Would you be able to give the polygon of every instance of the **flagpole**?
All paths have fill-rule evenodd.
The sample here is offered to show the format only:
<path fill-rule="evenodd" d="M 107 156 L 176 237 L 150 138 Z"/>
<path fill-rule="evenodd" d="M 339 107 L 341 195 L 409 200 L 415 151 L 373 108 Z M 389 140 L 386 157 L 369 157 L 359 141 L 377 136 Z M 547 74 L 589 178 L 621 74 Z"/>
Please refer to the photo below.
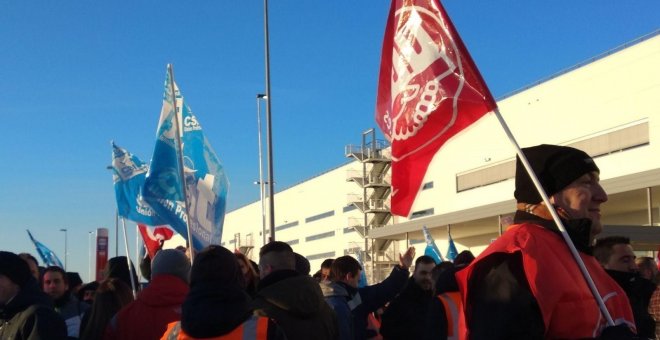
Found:
<path fill-rule="evenodd" d="M 549 199 L 536 174 L 533 170 L 529 162 L 514 137 L 508 126 L 504 120 L 497 106 L 493 111 L 498 120 L 515 149 L 517 154 L 533 182 L 558 227 L 561 234 L 590 289 L 598 305 L 601 312 L 606 319 L 609 326 L 614 326 L 613 320 L 596 286 L 578 252 L 574 245 L 553 205 L 551 204 Z"/>
<path fill-rule="evenodd" d="M 141 271 L 141 262 L 142 258 L 140 255 L 140 237 L 139 228 L 136 222 L 136 257 L 135 259 L 137 276 L 139 281 L 142 274 Z"/>
<path fill-rule="evenodd" d="M 188 240 L 188 245 L 190 256 L 191 265 L 194 258 L 194 249 L 192 235 L 189 220 L 189 205 L 187 197 L 184 169 L 184 165 L 183 148 L 181 140 L 182 131 L 180 131 L 179 118 L 174 82 L 173 68 L 172 64 L 168 64 L 168 69 L 172 99 L 176 132 L 176 138 L 179 151 L 178 153 L 179 157 L 178 168 L 181 180 L 182 192 L 184 202 L 185 214 L 184 220 L 187 226 Z"/>
<path fill-rule="evenodd" d="M 134 278 L 134 272 L 131 263 L 130 255 L 129 251 L 127 233 L 125 223 L 125 218 L 122 217 L 121 222 L 122 220 L 122 225 L 126 250 L 126 256 L 130 279 L 131 281 L 131 286 L 133 294 L 134 299 L 138 298 L 137 297 L 137 293 L 136 284 Z"/>
<path fill-rule="evenodd" d="M 270 241 L 275 241 L 275 220 L 274 215 L 275 211 L 274 204 L 274 185 L 272 139 L 271 103 L 272 99 L 270 88 L 270 69 L 269 46 L 268 4 L 268 0 L 264 0 L 264 14 L 265 62 L 266 94 L 267 99 L 266 114 L 267 136 L 268 183 L 269 213 Z"/>

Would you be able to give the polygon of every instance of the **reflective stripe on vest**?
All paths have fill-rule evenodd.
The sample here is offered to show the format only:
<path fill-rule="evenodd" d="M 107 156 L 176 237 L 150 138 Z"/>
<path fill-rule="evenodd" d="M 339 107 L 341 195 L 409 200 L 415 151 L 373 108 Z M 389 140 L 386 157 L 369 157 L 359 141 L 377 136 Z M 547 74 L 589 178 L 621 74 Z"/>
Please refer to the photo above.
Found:
<path fill-rule="evenodd" d="M 461 297 L 459 292 L 447 292 L 437 296 L 442 303 L 444 307 L 447 320 L 447 340 L 453 340 L 458 339 L 458 328 L 459 318 L 461 311 Z"/>
<path fill-rule="evenodd" d="M 213 337 L 203 339 L 234 340 L 266 340 L 268 331 L 268 318 L 253 316 L 237 327 L 229 333 L 221 336 Z M 182 329 L 180 322 L 174 322 L 169 324 L 167 330 L 161 338 L 161 340 L 190 340 L 199 339 L 190 336 Z"/>

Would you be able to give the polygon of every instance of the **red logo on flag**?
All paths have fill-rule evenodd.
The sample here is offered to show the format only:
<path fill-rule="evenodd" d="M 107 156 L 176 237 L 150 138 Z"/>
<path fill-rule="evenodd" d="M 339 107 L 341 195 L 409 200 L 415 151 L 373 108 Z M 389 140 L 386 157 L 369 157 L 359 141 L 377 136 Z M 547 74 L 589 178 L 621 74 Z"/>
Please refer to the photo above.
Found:
<path fill-rule="evenodd" d="M 497 106 L 472 60 L 440 3 L 433 0 L 393 0 L 385 33 L 381 63 L 376 113 L 376 121 L 392 145 L 392 201 L 391 212 L 396 215 L 408 216 L 429 164 L 435 154 L 447 140 Z"/>
<path fill-rule="evenodd" d="M 148 252 L 150 258 L 154 259 L 153 258 L 158 250 L 160 250 L 164 241 L 171 239 L 174 233 L 172 229 L 168 226 L 149 226 L 142 224 L 138 224 L 138 227 Z"/>

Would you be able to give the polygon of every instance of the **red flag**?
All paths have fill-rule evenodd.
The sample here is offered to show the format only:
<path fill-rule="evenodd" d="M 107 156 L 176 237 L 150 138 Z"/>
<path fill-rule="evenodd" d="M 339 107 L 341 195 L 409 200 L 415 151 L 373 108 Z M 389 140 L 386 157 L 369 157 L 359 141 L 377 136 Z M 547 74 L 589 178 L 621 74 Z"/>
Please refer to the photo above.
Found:
<path fill-rule="evenodd" d="M 463 43 L 441 4 L 435 0 L 393 0 L 385 32 L 382 54 L 375 121 L 392 144 L 392 215 L 408 216 L 430 162 L 435 154 L 447 140 L 495 108 L 496 104 Z"/>
<path fill-rule="evenodd" d="M 150 258 L 154 259 L 153 258 L 155 254 L 161 247 L 162 242 L 171 239 L 174 233 L 174 231 L 168 226 L 149 226 L 142 224 L 138 224 L 138 227 L 148 252 Z"/>

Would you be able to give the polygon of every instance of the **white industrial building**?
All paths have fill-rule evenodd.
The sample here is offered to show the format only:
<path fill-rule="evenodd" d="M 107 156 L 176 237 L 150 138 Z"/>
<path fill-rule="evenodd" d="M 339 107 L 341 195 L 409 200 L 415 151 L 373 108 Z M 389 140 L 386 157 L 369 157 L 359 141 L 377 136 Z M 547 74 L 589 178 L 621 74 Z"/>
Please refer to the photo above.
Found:
<path fill-rule="evenodd" d="M 431 163 L 409 218 L 391 217 L 387 211 L 389 194 L 387 148 L 375 140 L 372 133 L 364 132 L 362 144 L 345 146 L 345 153 L 354 160 L 275 194 L 276 239 L 290 243 L 295 251 L 307 257 L 314 272 L 323 260 L 366 250 L 367 273 L 375 267 L 375 279 L 379 279 L 390 266 L 398 262 L 398 254 L 409 244 L 417 247 L 417 253 L 422 255 L 425 245 L 421 226 L 428 227 L 442 253 L 446 253 L 449 228 L 459 251 L 468 249 L 477 254 L 502 232 L 515 209 L 513 197 L 515 152 L 494 115 L 489 113 L 471 127 L 448 141 Z M 657 250 L 659 245 L 660 197 L 660 32 L 649 35 L 497 101 L 500 111 L 521 147 L 546 143 L 573 146 L 592 154 L 601 170 L 601 182 L 609 195 L 609 201 L 602 206 L 605 233 L 630 235 L 637 250 Z M 257 201 L 227 213 L 224 226 L 223 245 L 230 249 L 239 248 L 256 261 L 263 242 L 261 202 Z M 337 145 L 338 153 L 344 146 Z"/>

